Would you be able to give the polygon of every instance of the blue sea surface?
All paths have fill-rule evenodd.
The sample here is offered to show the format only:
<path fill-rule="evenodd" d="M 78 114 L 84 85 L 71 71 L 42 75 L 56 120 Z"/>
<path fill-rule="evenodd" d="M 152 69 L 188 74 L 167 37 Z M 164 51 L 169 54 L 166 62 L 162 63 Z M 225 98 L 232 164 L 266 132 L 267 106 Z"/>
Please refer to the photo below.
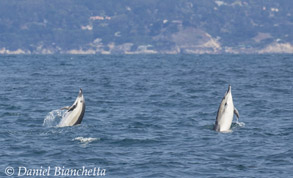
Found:
<path fill-rule="evenodd" d="M 149 177 L 269 177 L 293 177 L 293 55 L 281 55 L 274 55 L 22 55 L 0 55 L 0 177 L 6 177 L 7 166 L 14 169 L 13 177 L 18 177 L 18 173 L 25 174 L 24 169 L 38 169 L 51 167 L 51 174 L 44 177 L 73 177 L 64 175 L 54 176 L 54 169 L 58 167 L 64 169 L 105 169 L 106 177 L 128 178 Z M 213 127 L 220 102 L 226 91 L 231 83 L 234 103 L 240 114 L 239 122 L 234 118 L 232 132 L 226 133 L 214 132 Z M 83 90 L 86 106 L 85 114 L 81 125 L 69 127 L 57 127 L 60 108 L 72 105 L 81 87 Z M 48 120 L 52 121 L 51 125 L 45 124 Z M 90 177 L 85 175 L 80 177 Z"/>

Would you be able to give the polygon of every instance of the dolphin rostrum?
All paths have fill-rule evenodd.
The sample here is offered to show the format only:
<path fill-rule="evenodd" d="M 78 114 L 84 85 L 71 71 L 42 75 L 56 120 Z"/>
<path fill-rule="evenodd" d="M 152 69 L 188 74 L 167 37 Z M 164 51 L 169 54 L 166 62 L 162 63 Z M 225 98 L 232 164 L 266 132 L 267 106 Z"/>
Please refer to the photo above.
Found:
<path fill-rule="evenodd" d="M 69 107 L 69 106 L 61 108 L 61 109 L 65 109 L 67 110 L 61 120 L 58 126 L 60 127 L 71 126 L 75 125 L 80 124 L 83 118 L 85 110 L 85 101 L 83 96 L 82 89 L 80 89 L 78 96 L 72 106 Z"/>
<path fill-rule="evenodd" d="M 232 95 L 231 90 L 231 86 L 229 85 L 228 89 L 225 94 L 225 95 L 222 100 L 218 110 L 216 121 L 213 129 L 219 132 L 224 132 L 229 131 L 231 126 L 234 114 L 239 118 L 239 114 L 238 110 L 234 107 Z"/>

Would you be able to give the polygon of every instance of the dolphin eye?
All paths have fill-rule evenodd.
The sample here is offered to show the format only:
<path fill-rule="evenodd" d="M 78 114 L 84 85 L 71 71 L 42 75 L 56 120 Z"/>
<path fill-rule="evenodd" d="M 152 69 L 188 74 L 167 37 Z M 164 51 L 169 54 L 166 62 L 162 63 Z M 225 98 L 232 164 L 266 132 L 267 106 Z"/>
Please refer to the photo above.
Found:
<path fill-rule="evenodd" d="M 79 102 L 82 103 L 82 101 Z"/>
<path fill-rule="evenodd" d="M 225 107 L 227 104 L 228 103 L 225 103 Z"/>

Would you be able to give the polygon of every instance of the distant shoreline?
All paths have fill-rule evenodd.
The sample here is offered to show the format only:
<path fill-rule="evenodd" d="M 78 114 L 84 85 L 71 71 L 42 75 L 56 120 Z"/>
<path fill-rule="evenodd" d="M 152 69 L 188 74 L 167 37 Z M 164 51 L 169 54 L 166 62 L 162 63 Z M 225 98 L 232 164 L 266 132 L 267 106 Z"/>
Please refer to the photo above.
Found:
<path fill-rule="evenodd" d="M 184 49 L 175 51 L 173 50 L 168 51 L 150 50 L 147 49 L 142 51 L 99 51 L 91 49 L 85 50 L 81 49 L 77 50 L 76 49 L 64 51 L 58 51 L 58 52 L 46 49 L 44 49 L 41 51 L 32 51 L 21 49 L 14 50 L 10 50 L 5 48 L 0 49 L 0 55 L 60 55 L 115 55 L 140 55 L 138 54 L 147 55 L 151 54 L 168 55 L 175 55 L 188 54 L 192 55 L 211 54 L 215 55 L 232 54 L 293 54 L 293 45 L 292 45 L 288 43 L 286 44 L 279 44 L 274 46 L 270 46 L 264 49 L 239 49 L 225 48 L 227 49 L 217 51 L 209 49 L 202 49 L 188 50 Z"/>

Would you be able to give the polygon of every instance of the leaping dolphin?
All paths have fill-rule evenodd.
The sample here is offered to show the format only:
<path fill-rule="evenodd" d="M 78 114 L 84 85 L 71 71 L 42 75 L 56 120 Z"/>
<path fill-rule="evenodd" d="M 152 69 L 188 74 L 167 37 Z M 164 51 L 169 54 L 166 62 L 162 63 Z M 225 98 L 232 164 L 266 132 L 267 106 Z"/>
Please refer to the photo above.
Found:
<path fill-rule="evenodd" d="M 76 125 L 81 123 L 85 112 L 85 101 L 83 96 L 82 89 L 80 89 L 78 96 L 72 106 L 69 107 L 69 106 L 61 108 L 61 109 L 65 109 L 67 110 L 62 118 L 62 119 L 58 125 L 60 127 L 71 126 Z"/>
<path fill-rule="evenodd" d="M 239 118 L 239 114 L 238 110 L 234 107 L 232 95 L 231 90 L 231 86 L 229 85 L 228 89 L 225 94 L 225 95 L 222 100 L 218 110 L 216 121 L 213 129 L 219 132 L 224 132 L 229 131 L 231 126 L 234 114 Z"/>

